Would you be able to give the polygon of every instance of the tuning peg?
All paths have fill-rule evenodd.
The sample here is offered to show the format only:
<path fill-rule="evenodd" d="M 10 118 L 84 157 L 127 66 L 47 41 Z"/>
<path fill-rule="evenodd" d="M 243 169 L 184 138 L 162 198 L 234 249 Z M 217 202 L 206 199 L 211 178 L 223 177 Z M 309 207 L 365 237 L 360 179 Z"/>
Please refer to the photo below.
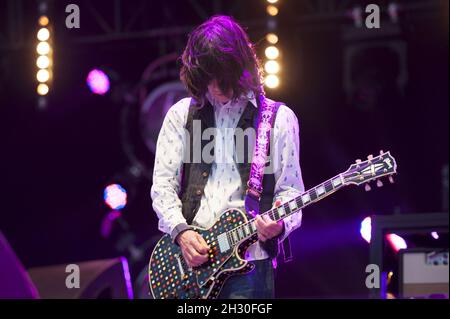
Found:
<path fill-rule="evenodd" d="M 365 187 L 365 191 L 367 192 L 371 190 L 371 188 L 369 184 L 366 184 Z"/>
<path fill-rule="evenodd" d="M 380 155 L 383 155 L 384 153 L 384 151 L 382 150 L 380 150 Z"/>
<path fill-rule="evenodd" d="M 373 155 L 371 154 L 370 155 L 369 154 L 367 158 L 369 159 L 367 160 L 372 160 L 373 159 Z"/>
<path fill-rule="evenodd" d="M 382 187 L 383 185 L 382 181 L 378 179 L 376 184 L 378 188 L 379 187 Z"/>
<path fill-rule="evenodd" d="M 393 185 L 394 182 L 394 178 L 392 176 L 388 176 L 390 177 L 388 178 L 391 184 L 392 183 Z"/>
<path fill-rule="evenodd" d="M 361 159 L 357 159 L 356 162 L 356 164 L 360 164 L 362 162 Z"/>

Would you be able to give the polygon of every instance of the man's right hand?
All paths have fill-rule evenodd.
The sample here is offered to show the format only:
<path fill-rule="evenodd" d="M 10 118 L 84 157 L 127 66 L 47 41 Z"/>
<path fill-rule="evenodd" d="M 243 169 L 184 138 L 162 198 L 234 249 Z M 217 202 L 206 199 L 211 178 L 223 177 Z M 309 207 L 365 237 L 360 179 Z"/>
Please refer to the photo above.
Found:
<path fill-rule="evenodd" d="M 180 247 L 182 251 L 184 257 L 189 267 L 195 267 L 199 266 L 204 263 L 208 260 L 208 252 L 210 248 L 200 234 L 192 230 L 186 230 L 177 236 L 176 241 Z"/>

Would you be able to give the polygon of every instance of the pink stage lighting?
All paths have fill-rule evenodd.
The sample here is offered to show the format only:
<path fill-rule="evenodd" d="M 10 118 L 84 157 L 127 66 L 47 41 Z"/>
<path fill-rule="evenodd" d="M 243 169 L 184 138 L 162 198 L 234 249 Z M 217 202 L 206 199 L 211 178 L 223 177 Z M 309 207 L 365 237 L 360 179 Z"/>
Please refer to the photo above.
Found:
<path fill-rule="evenodd" d="M 401 237 L 395 234 L 387 234 L 386 237 L 387 240 L 390 244 L 393 249 L 397 252 L 401 249 L 405 249 L 407 248 L 407 244 L 405 240 Z M 360 233 L 363 239 L 369 243 L 370 243 L 371 239 L 371 217 L 367 217 L 361 222 Z"/>
<path fill-rule="evenodd" d="M 390 234 L 386 235 L 386 237 L 389 242 L 394 250 L 397 252 L 401 249 L 406 249 L 407 247 L 406 241 L 401 237 L 395 234 Z"/>
<path fill-rule="evenodd" d="M 123 187 L 118 184 L 113 184 L 108 186 L 107 186 L 104 191 L 104 200 L 107 205 L 112 209 L 117 210 L 124 208 L 127 202 L 127 195 L 126 191 Z"/>
<path fill-rule="evenodd" d="M 433 238 L 437 240 L 438 238 L 439 240 L 439 234 L 436 232 L 432 232 L 431 235 Z"/>
<path fill-rule="evenodd" d="M 89 73 L 86 80 L 88 86 L 92 93 L 102 95 L 106 94 L 109 91 L 110 87 L 110 81 L 108 75 L 104 72 L 98 69 L 94 69 L 89 72 Z"/>

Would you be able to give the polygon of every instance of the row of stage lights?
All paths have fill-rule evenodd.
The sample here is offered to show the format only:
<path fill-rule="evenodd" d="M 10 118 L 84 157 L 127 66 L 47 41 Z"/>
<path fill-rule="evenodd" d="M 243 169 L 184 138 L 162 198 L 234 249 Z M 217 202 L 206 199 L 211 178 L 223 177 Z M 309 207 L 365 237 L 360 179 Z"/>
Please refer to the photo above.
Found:
<path fill-rule="evenodd" d="M 37 82 L 38 80 L 37 92 L 40 96 L 44 96 L 48 94 L 50 89 L 50 85 L 52 78 L 52 70 L 53 62 L 52 58 L 53 52 L 51 44 L 52 42 L 51 35 L 50 22 L 47 16 L 43 15 L 38 19 L 39 29 L 37 35 L 37 40 L 39 41 L 36 47 L 36 51 L 38 55 L 36 61 L 37 71 L 36 76 Z"/>
<path fill-rule="evenodd" d="M 280 64 L 278 60 L 280 52 L 276 45 L 278 42 L 278 35 L 274 32 L 276 28 L 276 22 L 275 18 L 278 14 L 279 10 L 277 6 L 278 0 L 267 0 L 268 4 L 266 10 L 267 14 L 269 15 L 268 24 L 268 28 L 269 32 L 266 36 L 266 41 L 268 45 L 265 50 L 265 54 L 266 60 L 264 64 L 264 69 L 266 74 L 264 83 L 267 88 L 274 89 L 279 86 L 280 82 L 278 75 L 280 68 Z"/>

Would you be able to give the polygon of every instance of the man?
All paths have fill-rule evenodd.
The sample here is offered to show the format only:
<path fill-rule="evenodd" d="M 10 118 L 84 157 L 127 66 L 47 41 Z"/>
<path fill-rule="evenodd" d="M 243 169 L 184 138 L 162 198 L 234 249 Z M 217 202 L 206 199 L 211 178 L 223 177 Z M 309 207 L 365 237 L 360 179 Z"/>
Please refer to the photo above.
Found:
<path fill-rule="evenodd" d="M 232 18 L 225 16 L 215 16 L 196 28 L 190 35 L 181 59 L 182 64 L 180 76 L 190 95 L 172 106 L 166 115 L 158 138 L 152 187 L 151 192 L 153 207 L 159 218 L 159 229 L 171 235 L 172 239 L 180 246 L 185 259 L 189 266 L 196 267 L 207 261 L 208 246 L 200 234 L 190 229 L 191 224 L 207 229 L 211 227 L 223 211 L 230 208 L 239 208 L 245 211 L 244 204 L 252 154 L 245 154 L 246 164 L 236 160 L 236 140 L 224 134 L 213 139 L 213 162 L 207 162 L 203 155 L 200 162 L 192 162 L 190 157 L 199 155 L 194 140 L 200 139 L 205 130 L 212 128 L 217 131 L 253 128 L 260 107 L 259 98 L 263 93 L 260 65 L 252 45 L 243 29 Z M 297 116 L 286 106 L 281 104 L 276 115 L 272 131 L 270 162 L 273 166 L 273 174 L 264 174 L 264 189 L 260 203 L 261 213 L 280 203 L 299 195 L 304 189 L 299 162 L 299 130 Z M 255 264 L 255 270 L 250 274 L 233 276 L 226 282 L 218 298 L 274 298 L 274 286 L 272 259 L 276 257 L 277 250 L 270 249 L 286 238 L 301 222 L 301 211 L 279 222 L 275 222 L 269 218 L 257 216 L 258 241 L 247 250 L 246 258 Z M 206 146 L 202 140 L 201 155 L 210 154 L 204 151 Z M 202 125 L 200 131 L 195 130 L 195 120 Z M 268 104 L 274 101 L 266 100 Z"/>

